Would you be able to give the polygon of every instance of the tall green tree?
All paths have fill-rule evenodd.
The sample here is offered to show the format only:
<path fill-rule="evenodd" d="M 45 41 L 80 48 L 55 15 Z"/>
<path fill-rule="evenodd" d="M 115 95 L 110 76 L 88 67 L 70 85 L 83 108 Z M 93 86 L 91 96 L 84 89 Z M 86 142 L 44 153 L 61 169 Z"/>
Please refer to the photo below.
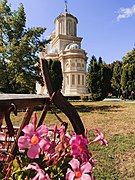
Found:
<path fill-rule="evenodd" d="M 111 92 L 111 83 L 112 73 L 111 66 L 105 63 L 104 62 L 103 69 L 103 73 L 104 71 L 103 78 L 103 84 L 102 93 L 103 95 L 102 94 L 103 99 L 107 97 L 109 92 Z"/>
<path fill-rule="evenodd" d="M 98 62 L 95 56 L 92 56 L 89 66 L 88 70 L 87 81 L 88 85 L 88 89 L 91 95 L 91 99 L 94 101 L 97 100 L 101 100 L 105 98 L 110 90 L 110 82 L 111 74 L 111 70 L 103 61 L 101 57 L 100 56 Z"/>
<path fill-rule="evenodd" d="M 97 92 L 98 87 L 97 83 L 98 79 L 97 70 L 97 60 L 95 56 L 91 56 L 93 57 L 91 58 L 90 63 L 88 69 L 87 79 L 88 89 L 91 95 L 92 100 L 96 99 L 94 97 Z"/>
<path fill-rule="evenodd" d="M 112 71 L 111 86 L 114 96 L 115 94 L 118 98 L 121 94 L 121 83 L 120 85 L 121 80 L 122 66 L 122 62 L 120 61 L 114 61 L 112 64 Z"/>
<path fill-rule="evenodd" d="M 62 74 L 61 62 L 57 60 L 51 60 L 51 58 L 48 62 L 49 71 L 51 79 L 52 86 L 54 91 L 60 91 L 62 88 L 63 75 Z"/>
<path fill-rule="evenodd" d="M 26 16 L 23 5 L 21 3 L 17 11 L 11 11 L 11 7 L 7 4 L 7 0 L 2 0 L 0 3 L 0 91 L 4 92 L 17 93 L 31 93 L 35 92 L 35 84 L 36 80 L 41 82 L 40 71 L 38 66 L 36 66 L 36 65 L 38 61 L 38 55 L 37 57 L 38 48 L 44 40 L 40 39 L 41 35 L 45 32 L 46 28 L 39 27 L 35 28 L 26 28 Z"/>
<path fill-rule="evenodd" d="M 133 49 L 133 50 L 127 53 L 125 57 L 123 57 L 123 59 L 122 64 L 123 62 L 122 68 L 121 83 L 121 88 L 124 96 L 127 98 L 130 96 L 132 91 L 134 91 L 135 93 L 135 49 Z"/>

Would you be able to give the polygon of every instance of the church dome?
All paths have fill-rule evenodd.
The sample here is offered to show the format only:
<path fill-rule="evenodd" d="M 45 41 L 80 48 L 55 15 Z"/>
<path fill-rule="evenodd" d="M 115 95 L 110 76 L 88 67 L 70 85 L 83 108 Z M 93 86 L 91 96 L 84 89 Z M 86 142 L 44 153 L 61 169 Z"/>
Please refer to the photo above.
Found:
<path fill-rule="evenodd" d="M 79 45 L 74 43 L 75 44 L 71 44 L 69 49 L 80 49 Z"/>
<path fill-rule="evenodd" d="M 75 43 L 70 43 L 72 44 L 68 44 L 65 49 L 66 50 L 67 50 L 70 49 L 68 50 L 73 49 L 80 49 L 80 46 L 79 45 Z"/>

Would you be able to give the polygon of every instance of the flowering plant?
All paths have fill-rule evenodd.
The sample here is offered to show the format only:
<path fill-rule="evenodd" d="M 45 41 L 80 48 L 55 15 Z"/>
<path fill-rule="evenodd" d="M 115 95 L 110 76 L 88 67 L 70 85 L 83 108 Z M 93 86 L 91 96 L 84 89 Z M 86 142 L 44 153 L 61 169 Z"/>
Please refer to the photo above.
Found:
<path fill-rule="evenodd" d="M 100 141 L 104 145 L 108 145 L 107 141 L 104 138 L 103 134 L 96 129 L 97 136 L 92 142 L 88 142 L 86 135 L 78 135 L 74 132 L 71 137 L 66 131 L 66 129 L 63 125 L 59 128 L 56 126 L 50 129 L 44 125 L 39 126 L 41 127 L 36 128 L 36 124 L 37 120 L 36 114 L 35 114 L 32 122 L 24 127 L 23 132 L 25 134 L 18 139 L 18 143 L 19 149 L 23 151 L 18 157 L 17 155 L 13 162 L 12 171 L 12 179 L 21 179 L 30 180 L 28 179 L 37 180 L 52 180 L 50 179 L 60 180 L 64 179 L 69 180 L 92 180 L 96 178 L 92 176 L 94 165 L 95 165 L 95 161 L 92 156 L 92 152 L 88 150 L 88 145 Z"/>

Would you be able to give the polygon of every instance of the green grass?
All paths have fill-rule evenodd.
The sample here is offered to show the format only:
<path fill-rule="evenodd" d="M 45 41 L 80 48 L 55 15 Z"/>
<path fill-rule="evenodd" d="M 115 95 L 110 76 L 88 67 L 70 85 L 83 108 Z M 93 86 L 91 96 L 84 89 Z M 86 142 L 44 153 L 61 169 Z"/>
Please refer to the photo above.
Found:
<path fill-rule="evenodd" d="M 80 116 L 85 127 L 89 131 L 89 139 L 91 140 L 93 139 L 93 135 L 92 131 L 97 128 L 104 133 L 105 137 L 109 143 L 108 147 L 101 146 L 100 144 L 94 144 L 89 147 L 93 151 L 93 156 L 97 161 L 94 172 L 98 180 L 135 180 L 135 103 L 121 102 L 108 102 L 102 101 L 104 102 L 74 102 L 72 103 L 76 108 Z M 48 113 L 45 119 L 45 123 L 49 126 L 60 124 L 57 119 L 52 113 Z M 14 121 L 14 125 L 19 125 L 22 120 L 22 113 L 17 117 L 12 117 L 13 121 Z M 57 113 L 63 121 L 68 121 L 67 117 L 60 112 Z M 69 130 L 73 129 L 72 128 L 70 122 L 69 124 Z M 38 117 L 40 113 L 39 110 L 37 113 Z"/>

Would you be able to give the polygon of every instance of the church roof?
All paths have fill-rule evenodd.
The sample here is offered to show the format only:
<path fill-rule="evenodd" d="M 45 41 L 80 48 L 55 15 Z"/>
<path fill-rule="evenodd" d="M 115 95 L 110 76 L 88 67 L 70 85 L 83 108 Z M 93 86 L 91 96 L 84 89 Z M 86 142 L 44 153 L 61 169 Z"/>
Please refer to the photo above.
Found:
<path fill-rule="evenodd" d="M 76 23 L 78 23 L 78 19 L 70 13 L 66 11 L 64 12 L 59 15 L 59 16 L 55 18 L 54 22 L 55 24 L 56 20 L 62 17 L 70 17 L 76 20 Z"/>
<path fill-rule="evenodd" d="M 80 49 L 80 46 L 78 44 L 74 43 L 71 43 L 66 46 L 65 50 L 72 49 Z"/>

